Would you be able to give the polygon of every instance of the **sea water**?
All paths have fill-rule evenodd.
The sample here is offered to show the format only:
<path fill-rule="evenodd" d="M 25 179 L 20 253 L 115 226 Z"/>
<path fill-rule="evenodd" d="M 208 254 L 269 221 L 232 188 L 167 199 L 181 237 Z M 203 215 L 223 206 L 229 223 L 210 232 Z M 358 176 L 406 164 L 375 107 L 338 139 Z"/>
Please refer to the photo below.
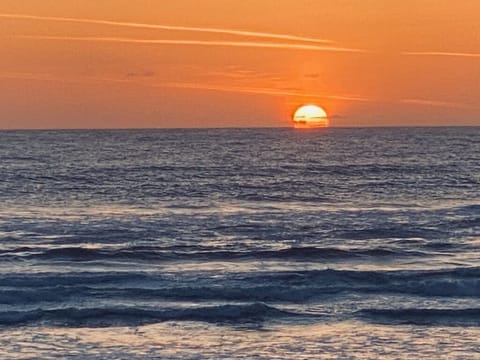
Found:
<path fill-rule="evenodd" d="M 333 129 L 312 130 L 260 129 L 69 131 L 12 131 L 0 133 L 0 359 L 60 358 L 103 359 L 178 358 L 182 359 L 225 358 L 279 359 L 344 358 L 386 358 L 479 359 L 480 351 L 480 128 L 397 128 Z"/>

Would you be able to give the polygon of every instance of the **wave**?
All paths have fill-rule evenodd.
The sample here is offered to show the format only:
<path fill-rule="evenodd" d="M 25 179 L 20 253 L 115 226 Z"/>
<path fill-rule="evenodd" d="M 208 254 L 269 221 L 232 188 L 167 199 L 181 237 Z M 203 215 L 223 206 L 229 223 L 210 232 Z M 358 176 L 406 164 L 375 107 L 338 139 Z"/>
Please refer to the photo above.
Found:
<path fill-rule="evenodd" d="M 448 234 L 443 231 L 432 229 L 418 227 L 412 228 L 411 225 L 398 225 L 394 227 L 380 227 L 376 228 L 362 229 L 347 231 L 343 231 L 337 234 L 337 237 L 345 239 L 361 240 L 380 239 L 408 239 L 413 238 L 432 239 L 446 238 Z"/>
<path fill-rule="evenodd" d="M 480 217 L 475 217 L 477 218 L 468 218 L 451 220 L 447 222 L 440 224 L 439 226 L 443 228 L 447 228 L 451 230 L 455 229 L 456 230 L 461 230 L 472 229 L 480 227 Z M 480 210 L 477 211 L 480 212 Z"/>
<path fill-rule="evenodd" d="M 480 204 L 467 204 L 469 205 L 465 205 L 453 208 L 456 212 L 458 212 L 466 214 L 478 214 L 480 211 Z"/>
<path fill-rule="evenodd" d="M 135 282 L 137 283 L 149 280 L 153 278 L 148 273 L 136 272 L 76 272 L 68 273 L 45 272 L 41 273 L 34 273 L 30 274 L 16 273 L 5 274 L 0 277 L 0 287 L 27 288 L 37 288 L 57 286 L 85 285 L 98 284 L 96 285 L 109 284 L 116 284 L 128 282 Z"/>
<path fill-rule="evenodd" d="M 191 321 L 230 325 L 253 323 L 262 323 L 268 321 L 288 320 L 292 318 L 310 321 L 322 321 L 328 318 L 323 314 L 293 312 L 285 310 L 259 302 L 245 304 L 233 304 L 185 308 L 148 308 L 123 306 L 109 307 L 98 307 L 80 308 L 76 307 L 45 309 L 38 309 L 27 311 L 6 311 L 0 312 L 0 326 L 6 327 L 13 326 L 35 326 L 90 327 L 138 326 L 169 321 Z M 400 309 L 378 308 L 369 308 L 356 311 L 347 316 L 369 322 L 390 325 L 457 326 L 480 326 L 480 308 L 449 309 L 433 308 L 408 308 Z M 346 320 L 345 314 L 338 319 Z"/>
<path fill-rule="evenodd" d="M 0 325 L 7 326 L 31 325 L 35 324 L 75 327 L 135 326 L 168 321 L 200 321 L 214 323 L 232 323 L 261 322 L 272 318 L 303 317 L 308 315 L 295 313 L 283 310 L 261 303 L 254 303 L 243 305 L 225 305 L 189 308 L 168 308 L 160 309 L 129 307 L 95 308 L 72 308 L 48 309 L 38 309 L 30 311 L 14 311 L 0 312 Z"/>
<path fill-rule="evenodd" d="M 313 300 L 321 300 L 344 294 L 369 294 L 388 295 L 397 294 L 423 297 L 452 298 L 480 298 L 480 268 L 467 268 L 435 271 L 352 271 L 330 270 L 242 273 L 232 273 L 219 277 L 192 274 L 183 276 L 180 282 L 178 277 L 153 273 L 82 273 L 60 274 L 55 273 L 33 274 L 11 274 L 0 277 L 0 304 L 13 305 L 47 303 L 66 303 L 91 299 L 147 301 L 155 301 L 161 299 L 176 301 L 219 301 L 301 303 Z"/>
<path fill-rule="evenodd" d="M 357 312 L 356 315 L 368 321 L 378 323 L 392 325 L 390 324 L 399 325 L 405 324 L 412 325 L 432 325 L 455 326 L 480 326 L 480 308 L 454 309 L 408 308 L 410 309 L 364 309 Z"/>
<path fill-rule="evenodd" d="M 294 247 L 276 250 L 231 251 L 223 250 L 214 250 L 204 247 L 194 247 L 182 249 L 177 247 L 168 247 L 164 248 L 143 246 L 125 248 L 112 250 L 108 249 L 99 249 L 80 247 L 63 247 L 40 251 L 36 248 L 22 247 L 0 252 L 0 256 L 4 258 L 15 258 L 51 261 L 71 261 L 132 260 L 148 261 L 153 260 L 159 261 L 194 260 L 222 260 L 226 261 L 248 259 L 276 259 L 302 261 L 350 259 L 369 257 L 409 257 L 413 256 L 424 257 L 429 254 L 421 251 L 380 248 L 363 249 L 359 248 L 351 249 L 343 249 L 331 247 Z"/>

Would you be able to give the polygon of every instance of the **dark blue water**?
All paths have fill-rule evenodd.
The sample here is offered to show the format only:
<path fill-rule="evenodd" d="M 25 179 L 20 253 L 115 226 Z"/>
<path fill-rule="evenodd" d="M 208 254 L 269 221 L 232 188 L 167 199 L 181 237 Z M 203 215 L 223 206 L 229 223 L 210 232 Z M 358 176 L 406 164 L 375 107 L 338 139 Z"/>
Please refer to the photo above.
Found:
<path fill-rule="evenodd" d="M 422 352 L 434 356 L 472 356 L 480 351 L 475 340 L 480 333 L 480 128 L 381 128 L 372 129 L 324 129 L 303 131 L 280 129 L 80 131 L 0 132 L 0 325 L 4 355 L 15 353 L 19 358 L 80 355 L 89 358 L 175 357 L 180 358 L 217 357 L 284 358 L 319 353 L 338 357 L 341 350 L 329 347 L 332 341 L 362 357 L 361 349 L 390 349 L 392 357 Z M 342 333 L 344 326 L 353 337 L 347 341 L 318 336 L 328 327 L 328 334 Z M 374 342 L 365 348 L 366 334 L 376 334 Z M 104 351 L 113 341 L 119 341 L 114 350 Z M 446 344 L 439 353 L 434 351 L 438 344 Z M 217 343 L 220 337 L 231 339 L 226 343 Z M 95 339 L 85 338 L 96 331 Z M 282 349 L 280 342 L 292 345 Z M 176 342 L 167 335 L 175 333 Z M 204 348 L 209 342 L 217 347 Z"/>

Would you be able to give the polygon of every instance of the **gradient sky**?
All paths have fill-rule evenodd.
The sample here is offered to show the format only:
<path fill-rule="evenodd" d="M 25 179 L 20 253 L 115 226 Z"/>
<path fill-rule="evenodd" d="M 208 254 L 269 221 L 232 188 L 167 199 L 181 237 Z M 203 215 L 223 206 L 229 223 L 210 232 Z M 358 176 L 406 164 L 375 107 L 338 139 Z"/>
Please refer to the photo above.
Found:
<path fill-rule="evenodd" d="M 0 8 L 0 128 L 84 128 L 289 126 L 294 108 L 306 103 L 314 103 L 324 107 L 331 117 L 331 126 L 480 125 L 480 0 L 405 0 L 401 1 L 375 0 L 101 0 L 92 1 L 64 0 L 1 0 Z"/>

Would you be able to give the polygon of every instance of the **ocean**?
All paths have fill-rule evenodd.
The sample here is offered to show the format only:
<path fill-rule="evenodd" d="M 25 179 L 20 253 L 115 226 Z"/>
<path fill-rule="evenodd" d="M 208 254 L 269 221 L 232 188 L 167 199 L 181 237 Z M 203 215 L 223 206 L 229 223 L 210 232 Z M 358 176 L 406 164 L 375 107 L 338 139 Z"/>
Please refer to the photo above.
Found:
<path fill-rule="evenodd" d="M 448 128 L 269 129 L 0 131 L 0 359 L 362 359 L 389 358 L 480 359 L 480 127 Z"/>

